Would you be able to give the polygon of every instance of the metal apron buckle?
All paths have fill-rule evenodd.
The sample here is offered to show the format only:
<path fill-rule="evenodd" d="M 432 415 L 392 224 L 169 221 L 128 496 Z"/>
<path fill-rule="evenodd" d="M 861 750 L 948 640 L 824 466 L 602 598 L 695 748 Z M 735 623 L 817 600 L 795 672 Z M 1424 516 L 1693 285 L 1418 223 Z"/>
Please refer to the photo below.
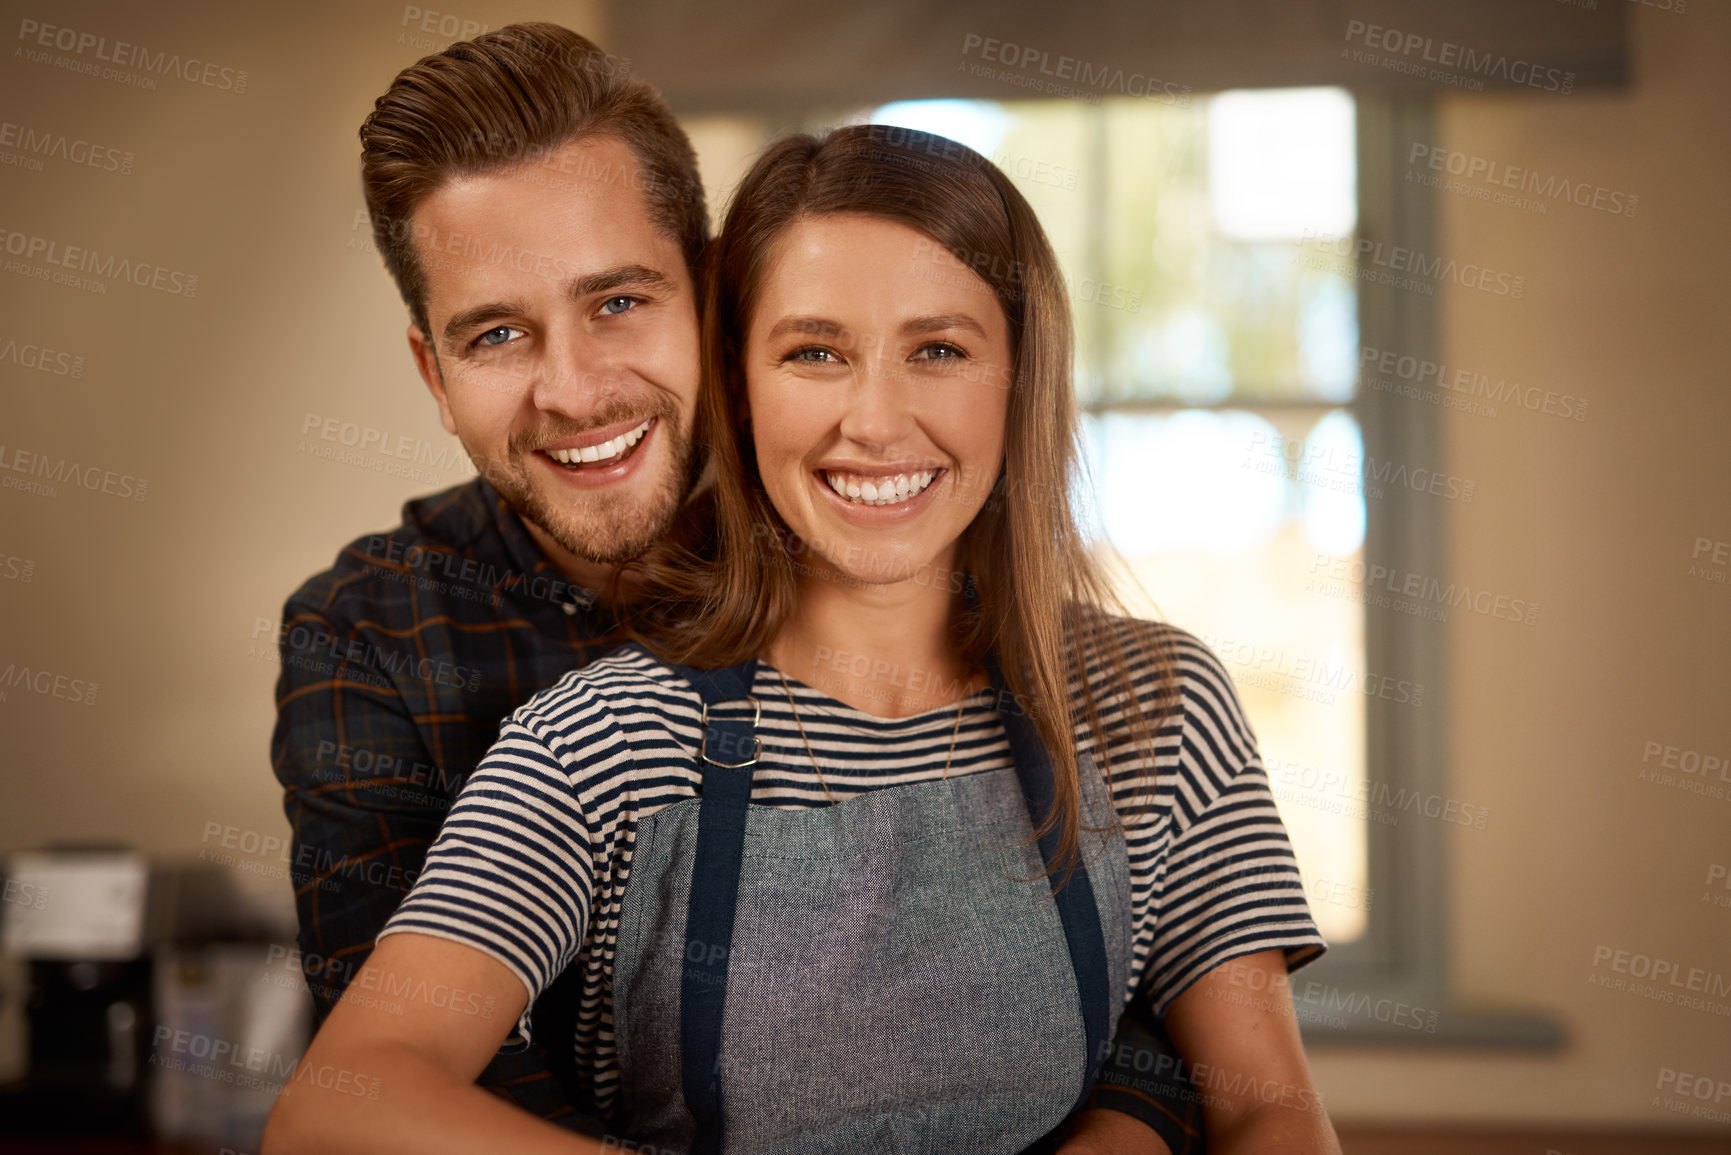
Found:
<path fill-rule="evenodd" d="M 702 702 L 700 722 L 703 732 L 699 754 L 702 761 L 721 768 L 736 769 L 752 766 L 758 762 L 761 752 L 761 739 L 757 737 L 755 732 L 761 720 L 761 703 L 754 697 L 748 696 L 746 700 L 750 701 L 754 708 L 754 716 L 751 725 L 753 734 L 748 740 L 751 753 L 747 759 L 737 762 L 724 762 L 708 756 L 707 746 L 710 735 L 707 713 L 709 702 Z M 741 752 L 748 748 L 742 743 Z"/>

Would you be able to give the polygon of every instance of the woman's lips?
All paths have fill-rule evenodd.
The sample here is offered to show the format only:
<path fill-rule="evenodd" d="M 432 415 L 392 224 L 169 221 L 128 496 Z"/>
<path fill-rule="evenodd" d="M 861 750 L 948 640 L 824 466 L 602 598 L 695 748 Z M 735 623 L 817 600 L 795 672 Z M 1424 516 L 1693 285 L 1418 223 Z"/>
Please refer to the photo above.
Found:
<path fill-rule="evenodd" d="M 941 471 L 940 469 L 927 469 L 890 475 L 866 475 L 843 471 L 819 470 L 820 474 L 831 489 L 844 499 L 852 503 L 874 506 L 888 506 L 898 504 L 917 496 L 930 486 Z"/>
<path fill-rule="evenodd" d="M 813 483 L 844 519 L 862 524 L 882 524 L 912 516 L 933 500 L 949 470 L 940 468 L 897 474 L 871 476 L 819 469 L 811 474 Z M 876 496 L 867 501 L 864 496 L 867 482 Z M 846 488 L 858 488 L 858 495 L 849 497 Z M 838 479 L 844 488 L 837 489 Z"/>

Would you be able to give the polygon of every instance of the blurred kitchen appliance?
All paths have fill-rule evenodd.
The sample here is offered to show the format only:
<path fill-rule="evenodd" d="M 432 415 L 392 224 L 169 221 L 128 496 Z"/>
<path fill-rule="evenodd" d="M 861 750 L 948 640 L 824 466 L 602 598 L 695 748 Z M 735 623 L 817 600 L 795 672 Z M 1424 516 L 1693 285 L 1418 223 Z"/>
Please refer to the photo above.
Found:
<path fill-rule="evenodd" d="M 0 895 L 0 950 L 23 963 L 9 968 L 14 982 L 23 981 L 24 1033 L 22 1077 L 0 1089 L 0 1126 L 13 1133 L 72 1131 L 84 1134 L 146 1134 L 147 1128 L 145 1064 L 148 1050 L 153 965 L 146 934 L 149 869 L 145 858 L 134 850 L 112 846 L 70 846 L 9 854 Z"/>

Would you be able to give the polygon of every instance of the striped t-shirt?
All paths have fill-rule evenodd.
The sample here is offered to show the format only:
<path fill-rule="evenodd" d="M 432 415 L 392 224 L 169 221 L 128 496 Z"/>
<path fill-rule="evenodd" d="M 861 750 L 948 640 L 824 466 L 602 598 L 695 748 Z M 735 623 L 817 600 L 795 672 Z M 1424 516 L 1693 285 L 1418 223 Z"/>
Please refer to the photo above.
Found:
<path fill-rule="evenodd" d="M 619 1076 L 612 1026 L 612 980 L 616 935 L 638 821 L 699 793 L 700 696 L 686 681 L 639 647 L 627 647 L 565 676 L 513 714 L 453 805 L 411 892 L 378 937 L 401 931 L 425 933 L 472 946 L 500 961 L 523 982 L 531 1003 L 567 965 L 580 967 L 584 983 L 574 1053 L 603 1114 L 616 1102 Z M 1296 863 L 1232 682 L 1213 653 L 1193 636 L 1168 625 L 1118 621 L 1130 649 L 1137 706 L 1159 717 L 1153 766 L 1131 744 L 1114 742 L 1109 781 L 1125 834 L 1131 878 L 1134 957 L 1125 999 L 1142 990 L 1158 1015 L 1199 976 L 1233 957 L 1282 948 L 1290 970 L 1319 957 L 1325 946 L 1310 916 Z M 899 720 L 876 717 L 830 697 L 760 661 L 751 692 L 762 707 L 751 803 L 791 809 L 825 806 L 868 790 L 939 779 L 1009 767 L 1012 759 L 993 690 L 954 705 Z M 1164 643 L 1175 664 L 1178 710 L 1163 696 L 1149 648 Z M 1106 732 L 1123 723 L 1122 703 L 1091 665 Z M 1093 733 L 1080 722 L 1075 749 L 1094 755 Z M 526 1007 L 516 1033 L 527 1040 L 532 1024 Z"/>

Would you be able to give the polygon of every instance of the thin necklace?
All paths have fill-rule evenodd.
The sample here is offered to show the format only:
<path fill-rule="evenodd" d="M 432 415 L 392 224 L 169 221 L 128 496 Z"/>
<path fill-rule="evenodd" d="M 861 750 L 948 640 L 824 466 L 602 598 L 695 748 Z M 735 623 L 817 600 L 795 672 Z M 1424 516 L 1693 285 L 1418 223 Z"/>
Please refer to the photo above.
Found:
<path fill-rule="evenodd" d="M 777 671 L 800 735 L 826 798 L 833 805 L 836 801 L 827 784 L 805 731 L 790 687 L 784 674 L 778 669 Z M 949 749 L 944 766 L 941 781 L 947 779 L 957 741 L 964 708 L 969 696 L 965 696 L 958 701 L 956 717 Z"/>

